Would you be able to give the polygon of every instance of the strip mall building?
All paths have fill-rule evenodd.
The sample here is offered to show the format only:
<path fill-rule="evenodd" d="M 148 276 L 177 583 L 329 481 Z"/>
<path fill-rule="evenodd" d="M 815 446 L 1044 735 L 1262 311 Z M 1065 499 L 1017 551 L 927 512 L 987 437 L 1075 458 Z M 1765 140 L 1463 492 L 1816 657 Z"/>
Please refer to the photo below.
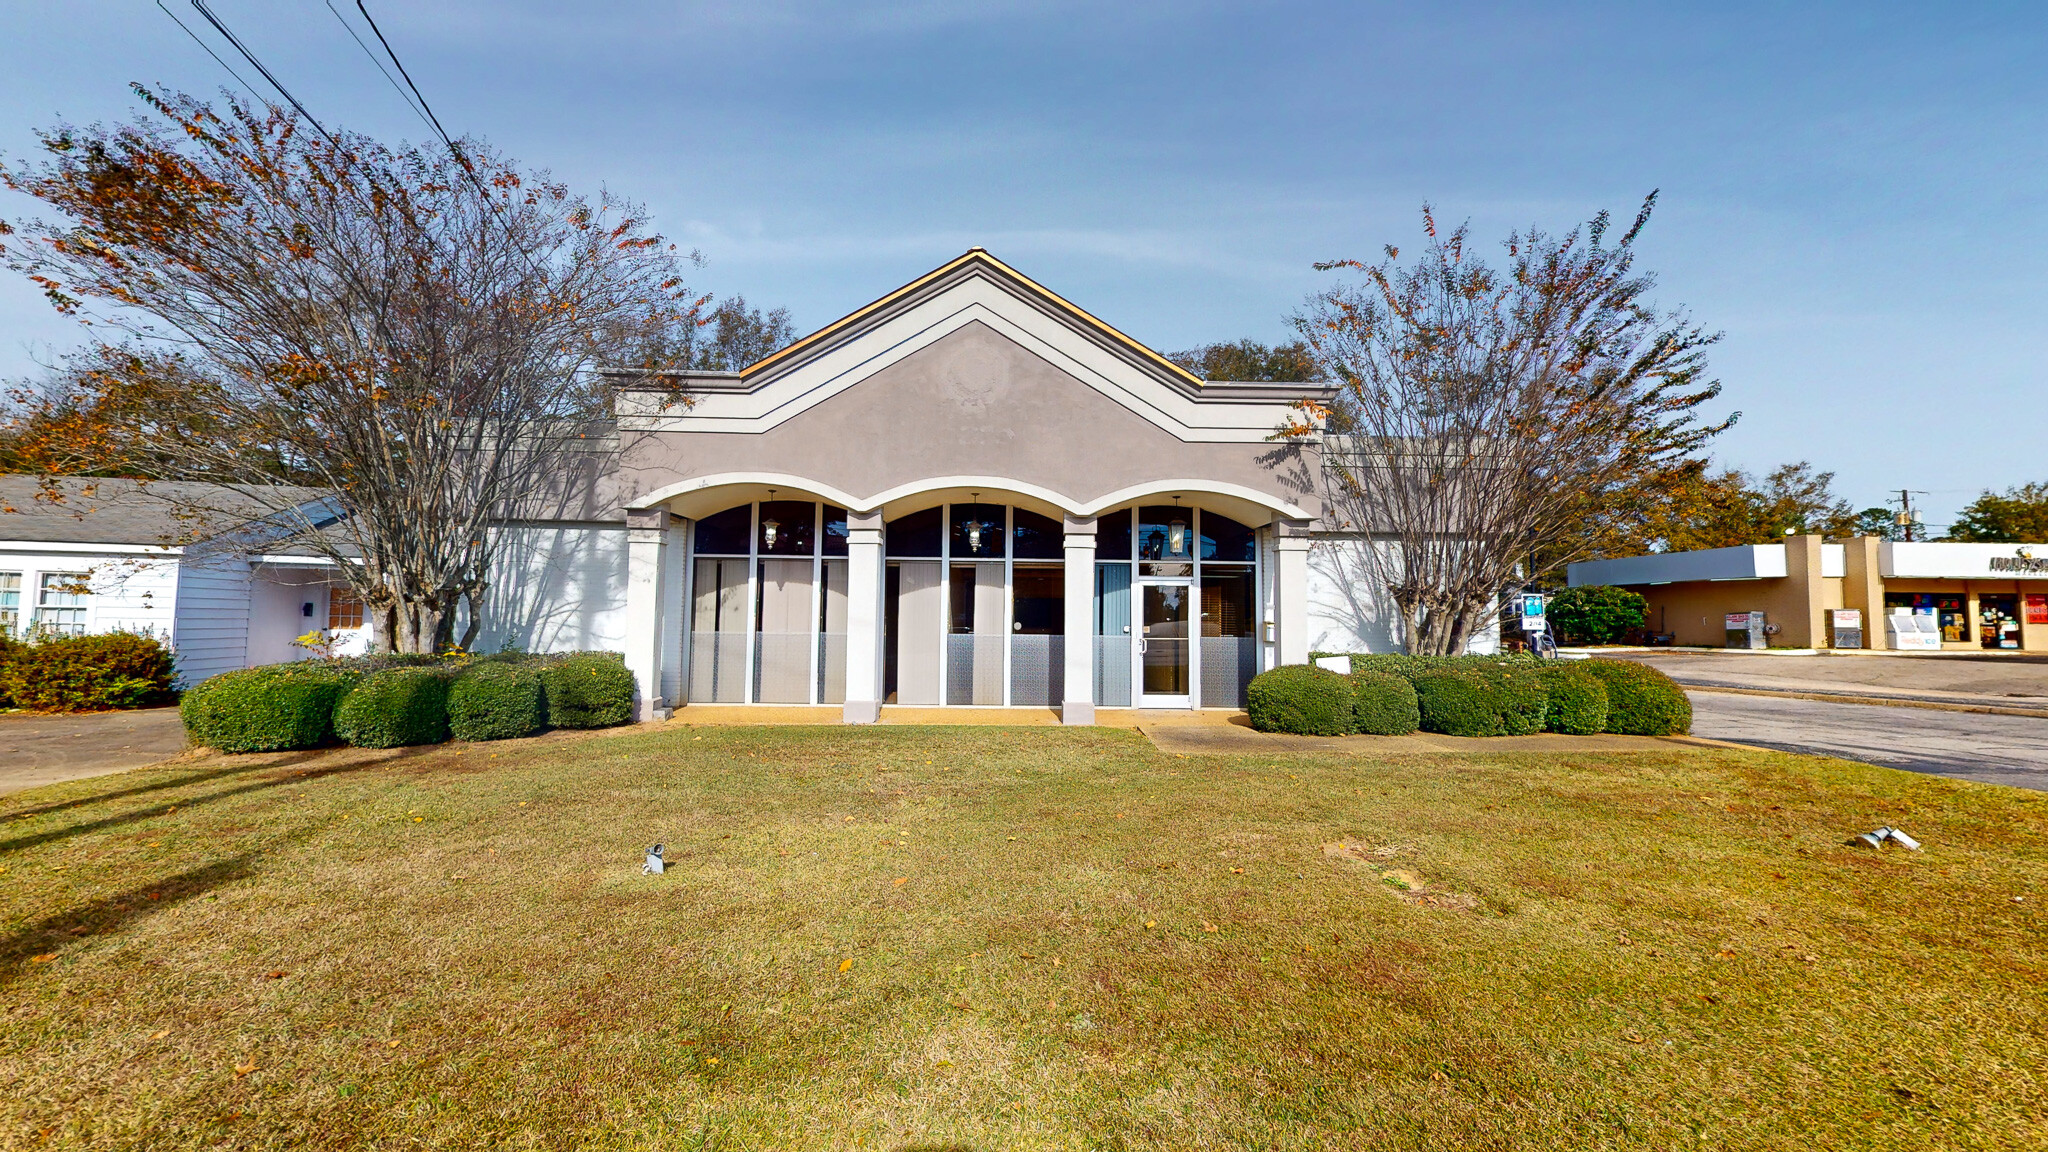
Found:
<path fill-rule="evenodd" d="M 1675 644 L 1721 647 L 1727 643 L 1730 614 L 1762 612 L 1771 626 L 1770 645 L 1797 648 L 1834 647 L 1832 609 L 1859 610 L 1864 648 L 2048 651 L 2048 544 L 1904 543 L 1869 536 L 1836 543 L 1808 535 L 1788 537 L 1781 543 L 1600 560 L 1571 565 L 1567 575 L 1571 586 L 1614 585 L 1636 590 L 1650 602 L 1649 630 L 1670 636 Z M 1918 634 L 1924 644 L 1899 638 Z"/>

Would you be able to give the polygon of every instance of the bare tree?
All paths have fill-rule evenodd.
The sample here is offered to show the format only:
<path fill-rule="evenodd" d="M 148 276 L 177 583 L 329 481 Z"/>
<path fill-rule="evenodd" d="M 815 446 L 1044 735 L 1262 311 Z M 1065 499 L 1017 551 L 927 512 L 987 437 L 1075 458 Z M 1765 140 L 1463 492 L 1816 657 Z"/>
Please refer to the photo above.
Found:
<path fill-rule="evenodd" d="M 52 303 L 107 335 L 75 361 L 64 388 L 26 402 L 13 452 L 46 474 L 94 473 L 219 482 L 263 506 L 269 521 L 335 562 L 380 620 L 379 641 L 406 652 L 451 644 L 459 605 L 468 602 L 472 641 L 500 521 L 528 516 L 591 466 L 593 435 L 611 416 L 611 389 L 596 364 L 665 368 L 691 343 L 699 305 L 681 286 L 687 256 L 646 230 L 637 208 L 608 194 L 580 197 L 542 174 L 524 175 L 480 145 L 395 151 L 360 136 L 316 134 L 294 116 L 229 100 L 223 112 L 193 98 L 135 87 L 150 111 L 134 123 L 47 131 L 40 165 L 0 167 L 0 182 L 53 208 L 57 221 L 0 223 L 6 263 L 41 284 Z M 330 504 L 307 504 L 306 487 L 333 493 Z"/>
<path fill-rule="evenodd" d="M 1706 348 L 1719 337 L 1694 327 L 1682 313 L 1657 313 L 1643 301 L 1654 280 L 1633 271 L 1634 245 L 1654 206 L 1654 192 L 1622 238 L 1609 246 L 1607 213 L 1559 238 L 1533 230 L 1506 240 L 1507 265 L 1497 270 L 1469 252 L 1466 227 L 1441 235 L 1430 209 L 1423 208 L 1428 242 L 1420 258 L 1405 267 L 1392 245 L 1378 264 L 1342 260 L 1317 266 L 1358 270 L 1365 280 L 1315 296 L 1295 323 L 1340 391 L 1330 410 L 1311 414 L 1326 425 L 1325 474 L 1329 514 L 1340 529 L 1365 534 L 1358 561 L 1396 605 L 1407 650 L 1420 654 L 1455 654 L 1494 617 L 1500 595 L 1517 582 L 1519 564 L 1534 551 L 1569 547 L 1576 518 L 1638 477 L 1689 453 L 1729 424 L 1701 424 L 1694 409 L 1719 394 L 1720 385 L 1703 381 Z"/>

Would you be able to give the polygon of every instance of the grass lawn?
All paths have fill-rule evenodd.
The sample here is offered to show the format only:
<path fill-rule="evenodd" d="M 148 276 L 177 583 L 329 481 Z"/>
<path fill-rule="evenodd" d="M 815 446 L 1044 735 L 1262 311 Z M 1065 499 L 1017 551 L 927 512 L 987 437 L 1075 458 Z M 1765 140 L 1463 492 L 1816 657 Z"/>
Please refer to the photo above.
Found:
<path fill-rule="evenodd" d="M 2048 1141 L 2048 797 L 1815 758 L 1718 750 L 1570 754 L 1167 756 L 1131 732 L 1046 729 L 667 728 L 382 754 L 349 751 L 191 762 L 0 798 L 0 1147 L 853 1149 L 1210 1148 L 2042 1149 Z M 1926 842 L 1923 854 L 1847 849 L 1844 838 L 1892 822 Z M 666 841 L 670 872 L 641 876 L 641 848 Z"/>

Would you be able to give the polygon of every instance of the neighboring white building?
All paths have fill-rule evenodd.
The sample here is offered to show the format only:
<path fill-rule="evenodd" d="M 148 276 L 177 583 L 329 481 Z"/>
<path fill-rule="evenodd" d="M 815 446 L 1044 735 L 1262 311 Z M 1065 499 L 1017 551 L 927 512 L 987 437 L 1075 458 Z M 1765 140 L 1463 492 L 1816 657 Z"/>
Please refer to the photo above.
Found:
<path fill-rule="evenodd" d="M 61 481 L 54 501 L 36 477 L 0 475 L 0 630 L 17 637 L 129 631 L 157 636 L 175 648 L 180 679 L 187 687 L 223 671 L 302 658 L 310 654 L 292 641 L 309 632 L 329 628 L 341 652 L 367 649 L 370 634 L 361 608 L 321 558 L 249 548 L 244 524 L 226 524 L 222 532 L 186 547 L 165 544 L 191 532 L 172 517 L 167 502 L 194 486 L 109 479 Z M 309 490 L 308 503 L 321 499 Z"/>

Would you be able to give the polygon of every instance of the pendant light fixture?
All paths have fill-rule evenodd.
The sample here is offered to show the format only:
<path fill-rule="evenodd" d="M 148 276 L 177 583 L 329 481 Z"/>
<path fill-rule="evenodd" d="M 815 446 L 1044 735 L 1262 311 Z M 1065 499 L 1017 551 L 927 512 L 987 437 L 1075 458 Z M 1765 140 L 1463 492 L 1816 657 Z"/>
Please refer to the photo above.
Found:
<path fill-rule="evenodd" d="M 963 526 L 966 534 L 970 553 L 977 553 L 981 552 L 981 542 L 984 525 L 978 518 L 970 518 L 964 522 Z M 978 513 L 978 491 L 970 493 L 973 502 L 969 506 Z"/>
<path fill-rule="evenodd" d="M 762 525 L 763 550 L 773 551 L 778 535 L 780 526 L 777 520 L 771 518 L 763 520 Z M 771 488 L 767 491 L 771 502 L 776 490 Z"/>
<path fill-rule="evenodd" d="M 1169 554 L 1175 557 L 1186 556 L 1187 536 L 1187 521 L 1176 517 L 1169 523 L 1168 538 Z M 1176 494 L 1173 498 L 1176 503 L 1176 511 L 1178 511 L 1178 501 L 1182 498 Z"/>

